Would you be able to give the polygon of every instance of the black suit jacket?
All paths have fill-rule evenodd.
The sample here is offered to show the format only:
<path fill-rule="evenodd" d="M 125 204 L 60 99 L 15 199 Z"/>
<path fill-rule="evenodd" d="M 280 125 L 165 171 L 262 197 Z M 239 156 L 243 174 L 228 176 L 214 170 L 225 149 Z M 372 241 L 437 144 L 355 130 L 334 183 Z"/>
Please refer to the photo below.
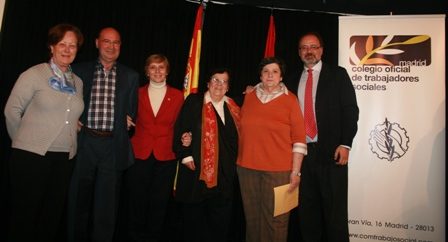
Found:
<path fill-rule="evenodd" d="M 318 140 L 319 146 L 322 152 L 333 160 L 334 150 L 340 145 L 346 145 L 351 147 L 353 139 L 357 131 L 357 124 L 359 113 L 354 89 L 347 72 L 344 68 L 337 66 L 333 66 L 323 63 L 318 82 L 315 105 L 315 112 L 318 131 Z M 297 71 L 285 79 L 285 84 L 289 90 L 296 94 L 298 89 L 301 74 L 303 70 L 299 68 Z"/>
<path fill-rule="evenodd" d="M 137 72 L 121 64 L 117 63 L 117 70 L 115 94 L 114 126 L 113 133 L 115 161 L 108 164 L 110 169 L 124 170 L 135 162 L 127 128 L 127 114 L 135 120 L 137 108 L 137 95 L 139 83 L 139 76 Z M 86 62 L 73 65 L 73 72 L 83 80 L 84 86 L 84 100 L 85 106 L 84 111 L 79 120 L 84 124 L 87 124 L 87 117 L 90 104 L 90 97 L 95 69 L 97 62 L 96 60 L 94 61 Z M 84 135 L 82 131 L 79 136 L 78 142 L 83 142 Z"/>

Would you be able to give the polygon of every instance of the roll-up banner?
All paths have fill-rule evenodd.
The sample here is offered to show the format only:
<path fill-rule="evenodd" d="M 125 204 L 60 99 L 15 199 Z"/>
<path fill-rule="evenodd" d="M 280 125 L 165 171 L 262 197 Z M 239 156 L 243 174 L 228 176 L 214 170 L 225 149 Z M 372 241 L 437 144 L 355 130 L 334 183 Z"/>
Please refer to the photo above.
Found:
<path fill-rule="evenodd" d="M 445 137 L 446 132 L 445 115 L 446 96 L 445 89 L 446 82 L 445 69 L 445 15 L 392 15 L 388 16 L 347 16 L 339 17 L 339 64 L 347 69 L 356 92 L 360 113 L 358 132 L 353 143 L 349 161 L 349 225 L 351 242 L 376 241 L 424 241 L 441 242 L 445 241 L 445 176 L 446 166 Z"/>

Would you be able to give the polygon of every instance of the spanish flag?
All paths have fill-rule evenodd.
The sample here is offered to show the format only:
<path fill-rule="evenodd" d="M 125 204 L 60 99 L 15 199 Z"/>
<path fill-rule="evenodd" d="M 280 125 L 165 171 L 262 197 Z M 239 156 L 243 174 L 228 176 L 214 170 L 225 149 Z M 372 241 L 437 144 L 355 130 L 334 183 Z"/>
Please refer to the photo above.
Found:
<path fill-rule="evenodd" d="M 265 49 L 264 57 L 270 57 L 275 56 L 275 41 L 276 37 L 274 19 L 273 15 L 271 13 L 270 18 L 269 29 L 268 31 Z"/>
<path fill-rule="evenodd" d="M 184 82 L 184 95 L 185 99 L 190 93 L 196 93 L 198 90 L 199 68 L 201 49 L 201 40 L 203 20 L 204 7 L 204 3 L 201 3 L 197 11 L 195 23 L 193 33 L 192 39 L 190 47 L 189 55 Z"/>
<path fill-rule="evenodd" d="M 186 69 L 186 73 L 184 79 L 184 99 L 191 93 L 197 93 L 198 89 L 199 69 L 200 58 L 201 50 L 201 40 L 202 34 L 203 16 L 205 7 L 205 3 L 201 2 L 198 8 L 191 42 L 188 60 Z M 173 194 L 175 197 L 176 191 L 177 181 L 179 166 L 179 161 L 177 164 L 175 178 L 173 186 Z"/>

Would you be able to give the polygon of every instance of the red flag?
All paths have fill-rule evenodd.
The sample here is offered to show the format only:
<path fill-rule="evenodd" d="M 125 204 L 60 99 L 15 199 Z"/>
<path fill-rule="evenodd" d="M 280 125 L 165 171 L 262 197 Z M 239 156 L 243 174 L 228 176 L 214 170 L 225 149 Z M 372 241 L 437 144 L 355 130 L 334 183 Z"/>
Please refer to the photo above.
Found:
<path fill-rule="evenodd" d="M 186 73 L 184 79 L 184 99 L 191 93 L 197 93 L 198 89 L 199 69 L 200 58 L 201 50 L 201 40 L 202 34 L 203 16 L 205 7 L 205 3 L 201 3 L 198 8 L 195 21 L 192 39 L 191 42 L 188 60 L 186 69 Z M 175 178 L 173 186 L 173 195 L 175 195 L 176 191 L 179 163 L 177 163 L 176 172 Z"/>
<path fill-rule="evenodd" d="M 272 14 L 270 16 L 270 21 L 268 33 L 266 43 L 264 57 L 276 56 L 275 55 L 275 42 L 276 36 L 275 29 L 274 18 Z"/>
<path fill-rule="evenodd" d="M 196 93 L 198 90 L 199 66 L 200 61 L 202 29 L 203 19 L 204 5 L 200 3 L 197 13 L 193 33 L 189 54 L 188 63 L 187 62 L 186 72 L 184 80 L 184 95 L 185 99 L 190 93 Z"/>

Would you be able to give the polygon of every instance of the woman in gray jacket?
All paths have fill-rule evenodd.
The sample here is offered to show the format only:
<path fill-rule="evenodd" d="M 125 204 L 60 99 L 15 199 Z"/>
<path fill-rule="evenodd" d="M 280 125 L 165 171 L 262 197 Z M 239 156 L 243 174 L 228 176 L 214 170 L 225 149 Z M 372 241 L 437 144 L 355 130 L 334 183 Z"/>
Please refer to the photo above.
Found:
<path fill-rule="evenodd" d="M 33 66 L 20 75 L 12 90 L 4 110 L 7 129 L 12 142 L 12 150 L 10 162 L 11 204 L 11 214 L 9 228 L 9 241 L 58 241 L 57 235 L 63 227 L 62 218 L 64 213 L 68 187 L 74 163 L 73 157 L 76 155 L 77 143 L 78 119 L 82 112 L 84 107 L 82 92 L 83 88 L 81 79 L 72 73 L 70 65 L 76 57 L 77 52 L 83 41 L 83 35 L 77 27 L 67 24 L 60 24 L 51 28 L 48 33 L 47 45 L 51 53 L 50 61 Z"/>

